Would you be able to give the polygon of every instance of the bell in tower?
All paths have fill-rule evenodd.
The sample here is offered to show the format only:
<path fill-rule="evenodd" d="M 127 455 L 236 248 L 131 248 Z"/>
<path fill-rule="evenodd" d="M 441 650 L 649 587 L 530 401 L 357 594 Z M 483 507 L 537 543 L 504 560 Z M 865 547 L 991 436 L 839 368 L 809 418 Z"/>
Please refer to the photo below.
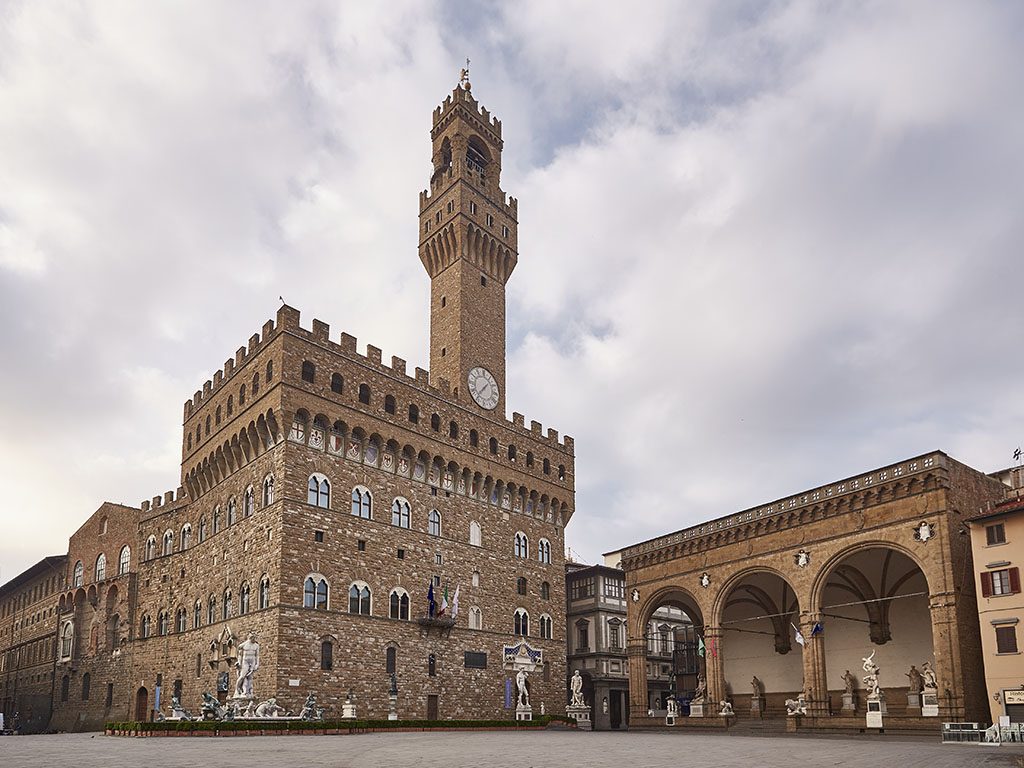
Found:
<path fill-rule="evenodd" d="M 433 169 L 429 189 L 421 193 L 419 256 L 431 279 L 430 371 L 432 379 L 446 378 L 460 399 L 471 401 L 481 409 L 505 417 L 505 285 L 517 262 L 517 200 L 507 197 L 500 187 L 502 141 L 501 123 L 473 98 L 466 68 L 451 95 L 434 112 L 431 132 Z"/>

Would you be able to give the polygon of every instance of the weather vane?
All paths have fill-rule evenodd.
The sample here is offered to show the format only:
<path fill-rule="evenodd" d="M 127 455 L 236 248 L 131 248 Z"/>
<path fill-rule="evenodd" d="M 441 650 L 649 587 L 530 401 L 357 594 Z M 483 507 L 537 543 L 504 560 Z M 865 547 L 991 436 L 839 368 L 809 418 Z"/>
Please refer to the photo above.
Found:
<path fill-rule="evenodd" d="M 467 56 L 466 61 L 466 66 L 460 70 L 460 74 L 459 85 L 467 89 L 467 91 L 470 87 L 469 79 L 470 67 L 470 60 Z"/>

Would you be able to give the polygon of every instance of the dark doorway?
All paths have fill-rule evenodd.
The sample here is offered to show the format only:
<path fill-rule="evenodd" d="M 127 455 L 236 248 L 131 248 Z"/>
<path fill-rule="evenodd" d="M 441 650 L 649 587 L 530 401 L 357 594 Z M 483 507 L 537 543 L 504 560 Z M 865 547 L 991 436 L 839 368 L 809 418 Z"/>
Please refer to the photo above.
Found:
<path fill-rule="evenodd" d="M 609 704 L 610 728 L 614 730 L 619 729 L 622 723 L 622 691 L 612 690 L 608 692 L 610 699 Z"/>
<path fill-rule="evenodd" d="M 439 720 L 439 697 L 436 695 L 428 695 L 427 700 L 427 720 Z"/>
<path fill-rule="evenodd" d="M 143 722 L 149 720 L 148 703 L 148 690 L 144 687 L 140 687 L 137 692 L 136 698 L 135 715 L 136 721 Z"/>

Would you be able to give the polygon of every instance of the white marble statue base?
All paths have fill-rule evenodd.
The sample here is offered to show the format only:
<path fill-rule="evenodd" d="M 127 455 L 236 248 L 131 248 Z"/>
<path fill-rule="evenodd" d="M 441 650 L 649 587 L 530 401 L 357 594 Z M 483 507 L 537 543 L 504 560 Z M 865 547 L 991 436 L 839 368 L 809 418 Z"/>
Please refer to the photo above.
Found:
<path fill-rule="evenodd" d="M 665 722 L 666 726 L 674 726 L 676 719 L 674 715 L 666 715 Z"/>
<path fill-rule="evenodd" d="M 591 711 L 588 705 L 578 706 L 570 705 L 566 707 L 566 715 L 575 720 L 579 730 L 592 730 Z"/>
<path fill-rule="evenodd" d="M 855 694 L 851 693 L 842 693 L 842 711 L 847 712 L 852 712 L 856 711 L 856 707 Z"/>
<path fill-rule="evenodd" d="M 354 703 L 347 702 L 342 704 L 342 712 L 341 719 L 351 719 L 353 720 L 357 718 L 356 711 L 356 707 Z"/>
<path fill-rule="evenodd" d="M 752 697 L 750 711 L 752 716 L 760 716 L 761 712 L 765 709 L 765 702 L 764 697 L 760 696 Z"/>
<path fill-rule="evenodd" d="M 869 697 L 867 701 L 867 707 L 868 711 L 880 711 L 883 715 L 887 713 L 887 706 L 884 693 L 881 693 L 877 698 Z M 873 704 L 878 706 L 873 708 Z"/>
<path fill-rule="evenodd" d="M 921 715 L 925 717 L 939 717 L 937 691 L 934 689 L 926 689 L 922 694 L 922 698 Z"/>
<path fill-rule="evenodd" d="M 516 708 L 516 721 L 532 721 L 532 707 L 529 705 L 518 705 Z"/>
<path fill-rule="evenodd" d="M 691 702 L 689 717 L 692 718 L 704 718 L 704 702 Z"/>
<path fill-rule="evenodd" d="M 869 698 L 867 702 L 866 725 L 867 728 L 883 728 L 883 715 L 886 713 L 884 708 L 885 704 L 884 700 Z"/>

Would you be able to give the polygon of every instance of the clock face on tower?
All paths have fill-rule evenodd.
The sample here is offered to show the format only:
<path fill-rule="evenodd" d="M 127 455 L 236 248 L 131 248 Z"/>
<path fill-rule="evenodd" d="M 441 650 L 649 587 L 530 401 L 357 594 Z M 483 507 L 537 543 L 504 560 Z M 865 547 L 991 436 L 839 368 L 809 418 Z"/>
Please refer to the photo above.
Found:
<path fill-rule="evenodd" d="M 468 374 L 468 387 L 472 397 L 477 404 L 485 409 L 490 410 L 496 407 L 499 397 L 498 385 L 493 376 L 487 369 L 478 366 L 471 369 Z"/>

